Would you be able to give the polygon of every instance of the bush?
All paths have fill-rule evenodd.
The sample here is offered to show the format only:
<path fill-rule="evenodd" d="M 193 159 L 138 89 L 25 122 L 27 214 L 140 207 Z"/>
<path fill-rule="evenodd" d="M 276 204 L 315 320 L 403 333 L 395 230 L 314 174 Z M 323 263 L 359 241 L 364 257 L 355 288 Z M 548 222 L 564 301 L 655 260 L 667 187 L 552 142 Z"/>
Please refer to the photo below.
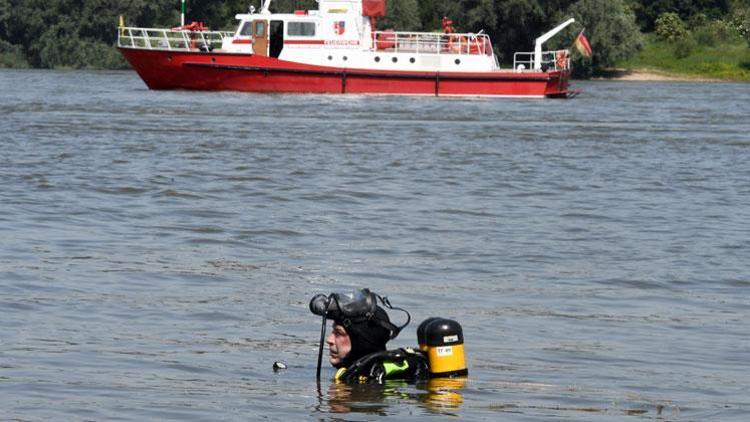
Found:
<path fill-rule="evenodd" d="M 586 24 L 586 34 L 593 49 L 593 54 L 590 58 L 584 59 L 576 54 L 573 69 L 575 77 L 590 77 L 593 73 L 615 65 L 618 61 L 626 59 L 634 55 L 643 45 L 643 38 L 635 22 L 635 16 L 625 0 L 579 0 L 570 6 L 567 10 L 556 17 L 555 21 L 560 22 L 570 17 L 574 17 L 577 22 Z M 581 27 L 570 26 L 566 31 L 554 38 L 547 47 L 555 48 L 568 48 L 580 31 Z"/>
<path fill-rule="evenodd" d="M 725 20 L 717 20 L 708 22 L 704 25 L 694 30 L 693 35 L 698 44 L 705 46 L 713 47 L 720 43 L 733 43 L 739 41 L 739 33 L 733 24 Z"/>
<path fill-rule="evenodd" d="M 40 61 L 40 67 L 49 68 L 72 68 L 76 69 L 87 68 L 108 68 L 113 69 L 126 68 L 126 63 L 115 47 L 103 42 L 79 37 L 72 23 L 66 22 L 52 26 L 40 36 L 37 44 L 40 48 L 38 54 Z"/>
<path fill-rule="evenodd" d="M 737 41 L 740 36 L 738 29 L 730 22 L 726 20 L 719 20 L 712 23 L 711 25 L 718 38 L 722 42 L 733 42 Z"/>
<path fill-rule="evenodd" d="M 705 13 L 697 13 L 691 16 L 687 20 L 687 25 L 690 30 L 694 31 L 711 23 L 708 17 Z"/>
<path fill-rule="evenodd" d="M 675 57 L 679 59 L 683 59 L 691 55 L 692 52 L 697 48 L 697 44 L 692 36 L 685 36 L 674 42 L 674 48 L 673 53 Z"/>
<path fill-rule="evenodd" d="M 733 14 L 731 24 L 740 36 L 745 39 L 750 47 L 750 9 L 746 9 L 742 10 L 738 10 Z"/>
<path fill-rule="evenodd" d="M 29 64 L 26 60 L 22 50 L 20 46 L 14 45 L 0 39 L 0 68 L 28 68 Z"/>
<path fill-rule="evenodd" d="M 655 22 L 655 32 L 660 39 L 670 42 L 674 42 L 687 36 L 688 32 L 682 19 L 675 13 L 668 12 L 660 15 Z"/>
<path fill-rule="evenodd" d="M 698 28 L 693 32 L 693 36 L 698 45 L 704 46 L 711 47 L 715 46 L 718 42 L 718 37 L 716 33 L 713 28 L 709 25 L 705 25 Z"/>

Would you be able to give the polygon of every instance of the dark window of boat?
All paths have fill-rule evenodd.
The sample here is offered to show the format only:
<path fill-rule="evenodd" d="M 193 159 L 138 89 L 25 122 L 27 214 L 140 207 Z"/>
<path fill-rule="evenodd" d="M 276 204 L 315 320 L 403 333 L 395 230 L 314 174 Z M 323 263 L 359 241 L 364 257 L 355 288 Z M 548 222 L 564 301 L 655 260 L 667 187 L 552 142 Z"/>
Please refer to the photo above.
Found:
<path fill-rule="evenodd" d="M 283 48 L 284 32 L 284 21 L 278 20 L 272 20 L 270 23 L 270 32 L 269 55 L 270 57 L 277 58 L 279 57 Z"/>
<path fill-rule="evenodd" d="M 315 36 L 315 22 L 288 22 L 287 35 L 292 36 Z"/>
<path fill-rule="evenodd" d="M 239 35 L 246 36 L 251 36 L 252 34 L 252 23 L 250 22 L 245 22 L 242 27 L 240 31 Z"/>
<path fill-rule="evenodd" d="M 376 61 L 374 62 L 380 62 L 380 57 L 378 56 L 376 56 L 374 60 Z"/>

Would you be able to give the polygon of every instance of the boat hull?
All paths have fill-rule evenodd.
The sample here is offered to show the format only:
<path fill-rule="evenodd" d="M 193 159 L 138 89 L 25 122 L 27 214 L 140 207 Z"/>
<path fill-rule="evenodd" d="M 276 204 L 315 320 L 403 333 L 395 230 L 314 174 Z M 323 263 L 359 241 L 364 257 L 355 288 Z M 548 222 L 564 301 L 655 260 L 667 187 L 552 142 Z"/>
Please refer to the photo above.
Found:
<path fill-rule="evenodd" d="M 225 90 L 266 93 L 385 94 L 404 95 L 466 96 L 543 97 L 568 97 L 569 71 L 539 72 L 517 72 L 510 70 L 487 72 L 433 72 L 383 71 L 316 66 L 280 60 L 273 58 L 248 54 L 215 53 L 135 49 L 120 47 L 120 51 L 150 89 L 158 90 L 177 89 L 214 91 Z"/>

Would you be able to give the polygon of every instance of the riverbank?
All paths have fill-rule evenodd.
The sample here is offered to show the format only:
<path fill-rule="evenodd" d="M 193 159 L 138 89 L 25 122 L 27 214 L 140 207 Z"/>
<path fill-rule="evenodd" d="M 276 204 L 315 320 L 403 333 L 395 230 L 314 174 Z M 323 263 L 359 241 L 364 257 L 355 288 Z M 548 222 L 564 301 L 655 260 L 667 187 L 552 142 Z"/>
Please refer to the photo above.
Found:
<path fill-rule="evenodd" d="M 644 48 L 631 58 L 617 63 L 615 67 L 600 73 L 601 78 L 610 79 L 648 81 L 653 80 L 665 80 L 707 82 L 723 81 L 736 82 L 750 82 L 750 50 L 747 43 L 739 39 L 730 39 L 722 42 L 718 40 L 701 44 L 691 38 L 687 40 L 675 42 L 659 41 L 654 35 L 648 35 Z"/>
<path fill-rule="evenodd" d="M 672 73 L 647 68 L 633 69 L 615 68 L 617 69 L 608 69 L 602 72 L 598 76 L 591 78 L 594 80 L 609 80 L 632 81 L 673 81 L 696 82 L 726 82 L 726 79 L 712 78 L 704 76 Z"/>

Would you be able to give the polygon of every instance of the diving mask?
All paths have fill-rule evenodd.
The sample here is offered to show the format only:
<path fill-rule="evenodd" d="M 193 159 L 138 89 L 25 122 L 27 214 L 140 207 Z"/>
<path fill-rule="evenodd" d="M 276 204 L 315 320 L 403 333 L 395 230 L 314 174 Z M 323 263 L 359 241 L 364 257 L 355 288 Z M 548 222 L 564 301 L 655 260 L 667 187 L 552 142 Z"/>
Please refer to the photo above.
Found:
<path fill-rule="evenodd" d="M 314 296 L 309 305 L 311 312 L 317 315 L 324 316 L 329 319 L 336 320 L 348 320 L 370 319 L 375 313 L 377 309 L 377 296 L 367 288 L 350 293 L 334 293 L 328 296 L 321 294 Z"/>

